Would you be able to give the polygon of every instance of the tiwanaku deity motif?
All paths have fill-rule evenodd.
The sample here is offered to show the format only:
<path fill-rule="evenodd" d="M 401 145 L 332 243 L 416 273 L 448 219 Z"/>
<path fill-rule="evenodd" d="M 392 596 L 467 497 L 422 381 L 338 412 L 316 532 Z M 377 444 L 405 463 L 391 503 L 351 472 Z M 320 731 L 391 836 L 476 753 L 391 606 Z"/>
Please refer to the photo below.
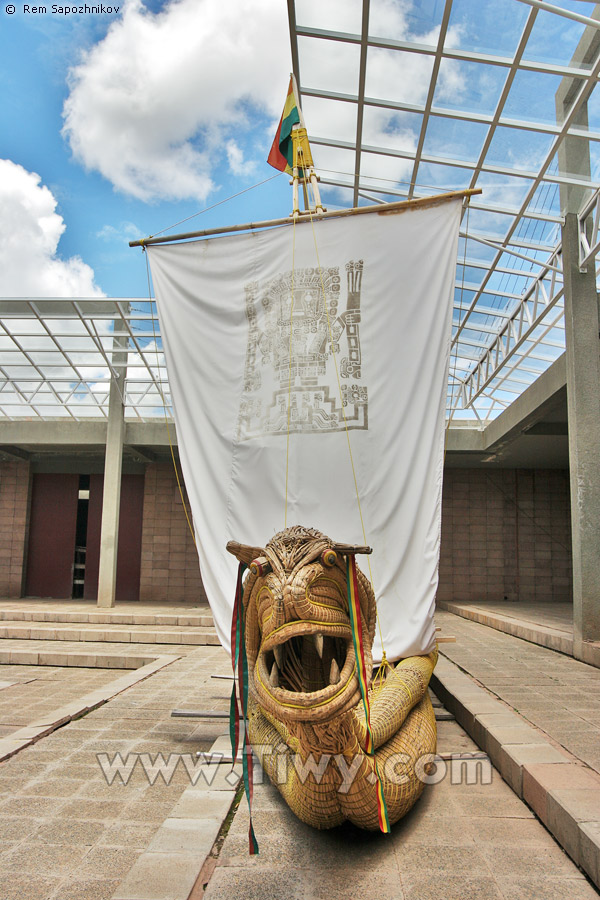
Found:
<path fill-rule="evenodd" d="M 378 778 L 383 790 L 390 825 L 408 812 L 424 789 L 423 768 L 436 750 L 436 723 L 427 685 L 437 658 L 437 649 L 426 656 L 409 657 L 390 669 L 381 684 L 371 685 L 372 646 L 376 624 L 375 596 L 367 578 L 356 568 L 363 652 L 369 686 L 371 731 L 374 753 L 367 752 L 368 738 L 357 672 L 358 662 L 350 623 L 346 557 L 371 549 L 336 543 L 314 529 L 295 526 L 275 535 L 263 549 L 230 542 L 226 548 L 250 568 L 243 594 L 249 696 L 248 723 L 250 741 L 266 772 L 297 817 L 320 829 L 333 827 L 348 819 L 363 829 L 375 830 L 380 826 L 377 787 Z"/>
<path fill-rule="evenodd" d="M 308 433 L 339 431 L 344 429 L 344 415 L 349 428 L 367 429 L 368 425 L 368 391 L 362 380 L 362 361 L 360 335 L 363 260 L 346 263 L 347 294 L 344 309 L 340 309 L 341 279 L 338 268 L 308 268 L 287 272 L 265 282 L 252 282 L 246 286 L 246 311 L 249 327 L 244 379 L 244 390 L 240 409 L 238 438 L 242 440 L 261 435 L 301 432 Z M 333 355 L 338 358 L 342 405 Z"/>

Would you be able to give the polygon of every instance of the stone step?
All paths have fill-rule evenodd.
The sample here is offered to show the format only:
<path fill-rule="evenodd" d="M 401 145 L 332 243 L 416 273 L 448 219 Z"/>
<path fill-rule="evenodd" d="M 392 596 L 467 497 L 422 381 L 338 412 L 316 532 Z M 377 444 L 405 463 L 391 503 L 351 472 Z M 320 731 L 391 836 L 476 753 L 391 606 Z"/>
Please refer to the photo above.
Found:
<path fill-rule="evenodd" d="M 49 622 L 91 624 L 173 626 L 198 628 L 213 626 L 213 619 L 209 606 L 195 612 L 177 613 L 153 613 L 119 612 L 110 610 L 89 612 L 75 611 L 46 611 L 15 608 L 0 609 L 0 621 L 8 622 Z"/>
<path fill-rule="evenodd" d="M 75 627 L 69 623 L 49 623 L 5 621 L 0 626 L 0 639 L 10 639 L 68 641 L 87 641 L 94 642 L 198 645 L 216 645 L 220 643 L 213 627 L 184 627 L 173 625 L 160 627 L 148 625 L 133 625 L 126 627 L 122 625 L 106 624 L 98 627 L 88 623 Z"/>
<path fill-rule="evenodd" d="M 512 708 L 475 681 L 450 660 L 441 655 L 431 679 L 432 688 L 458 722 L 487 755 L 517 796 L 526 802 L 575 863 L 583 869 L 596 886 L 600 888 L 600 775 L 555 743 Z"/>

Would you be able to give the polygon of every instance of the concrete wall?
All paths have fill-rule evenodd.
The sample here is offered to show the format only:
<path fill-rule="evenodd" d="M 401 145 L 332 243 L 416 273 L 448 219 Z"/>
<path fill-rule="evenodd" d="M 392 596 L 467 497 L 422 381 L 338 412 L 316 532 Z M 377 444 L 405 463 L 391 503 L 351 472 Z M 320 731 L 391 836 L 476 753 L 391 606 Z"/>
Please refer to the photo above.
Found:
<path fill-rule="evenodd" d="M 196 549 L 187 523 L 172 464 L 148 464 L 145 479 L 142 539 L 140 601 L 175 602 L 207 601 L 202 583 Z M 189 504 L 186 496 L 186 505 L 189 511 Z"/>
<path fill-rule="evenodd" d="M 0 597 L 12 598 L 21 596 L 24 576 L 24 569 L 28 516 L 29 490 L 30 475 L 28 462 L 3 462 L 0 467 Z"/>
<path fill-rule="evenodd" d="M 470 600 L 571 601 L 572 596 L 569 472 L 561 470 L 504 469 L 446 469 L 444 481 L 439 599 Z"/>

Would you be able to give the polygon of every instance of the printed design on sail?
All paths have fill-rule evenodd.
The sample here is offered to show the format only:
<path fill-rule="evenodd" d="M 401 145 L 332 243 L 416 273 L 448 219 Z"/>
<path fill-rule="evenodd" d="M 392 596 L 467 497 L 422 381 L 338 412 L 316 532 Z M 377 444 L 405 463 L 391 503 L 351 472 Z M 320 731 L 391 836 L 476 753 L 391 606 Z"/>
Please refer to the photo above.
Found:
<path fill-rule="evenodd" d="M 346 423 L 349 429 L 368 429 L 368 389 L 362 382 L 362 360 L 360 334 L 363 260 L 346 262 L 346 287 L 345 309 L 340 309 L 343 300 L 339 267 L 295 269 L 264 281 L 254 281 L 245 285 L 246 311 L 249 328 L 243 390 L 238 423 L 238 441 L 266 435 L 286 435 L 288 431 L 288 401 L 290 406 L 289 429 L 291 433 L 319 433 L 343 431 Z M 333 354 L 337 357 L 341 386 L 341 407 Z"/>

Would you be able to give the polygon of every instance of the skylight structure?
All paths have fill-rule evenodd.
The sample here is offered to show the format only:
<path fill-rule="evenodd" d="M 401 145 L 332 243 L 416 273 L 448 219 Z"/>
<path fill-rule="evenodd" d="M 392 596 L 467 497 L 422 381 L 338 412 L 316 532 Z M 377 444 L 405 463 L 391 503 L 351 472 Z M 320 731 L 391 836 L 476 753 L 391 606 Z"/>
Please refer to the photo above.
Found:
<path fill-rule="evenodd" d="M 563 0 L 552 4 L 533 0 L 432 0 L 393 3 L 388 0 L 352 0 L 343 4 L 316 4 L 308 0 L 288 0 L 294 68 L 324 198 L 329 208 L 420 197 L 463 188 L 482 188 L 464 212 L 457 264 L 451 360 L 447 400 L 448 416 L 484 423 L 499 414 L 564 351 L 562 252 L 561 247 L 561 190 L 577 188 L 593 222 L 593 234 L 582 226 L 582 260 L 593 266 L 598 232 L 597 193 L 600 183 L 600 103 L 596 85 L 600 68 L 600 31 L 596 4 Z M 595 36 L 581 42 L 587 28 Z"/>
<path fill-rule="evenodd" d="M 594 266 L 600 242 L 600 96 L 597 85 L 600 68 L 600 5 L 574 0 L 348 0 L 316 3 L 312 0 L 288 0 L 292 59 L 324 201 L 330 209 L 421 197 L 468 188 L 483 189 L 464 210 L 457 262 L 451 357 L 447 397 L 447 417 L 481 427 L 504 410 L 564 352 L 561 222 L 567 194 L 581 212 L 580 265 Z M 164 416 L 163 398 L 171 404 L 155 304 L 139 299 L 17 299 L 2 301 L 0 320 L 0 419 L 83 419 L 107 417 L 111 376 L 118 375 L 127 418 L 146 422 Z"/>
<path fill-rule="evenodd" d="M 154 303 L 137 299 L 69 299 L 38 298 L 5 300 L 1 302 L 0 331 L 0 414 L 3 418 L 22 421 L 31 419 L 77 421 L 108 418 L 111 378 L 118 385 L 127 418 L 140 422 L 154 421 L 164 415 L 171 402 L 161 338 Z"/>

